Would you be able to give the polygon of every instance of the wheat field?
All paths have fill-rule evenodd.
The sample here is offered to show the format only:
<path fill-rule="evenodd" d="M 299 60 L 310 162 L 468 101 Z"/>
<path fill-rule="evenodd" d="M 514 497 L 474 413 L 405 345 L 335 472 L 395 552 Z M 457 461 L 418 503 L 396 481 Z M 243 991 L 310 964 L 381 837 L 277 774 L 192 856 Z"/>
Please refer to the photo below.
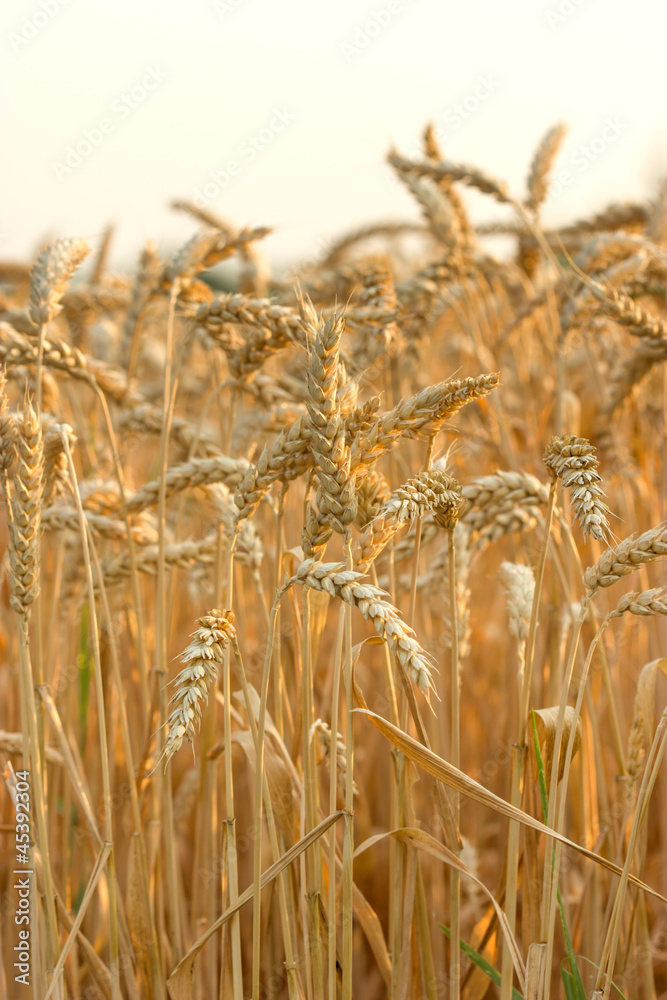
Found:
<path fill-rule="evenodd" d="M 195 236 L 168 260 L 147 243 L 132 274 L 109 268 L 110 230 L 93 252 L 84 239 L 58 239 L 27 263 L 0 263 L 0 464 L 3 498 L 0 699 L 2 958 L 0 997 L 153 1000 L 303 1000 L 667 998 L 667 781 L 662 761 L 667 739 L 667 587 L 667 432 L 664 407 L 667 348 L 667 186 L 644 204 L 621 201 L 555 230 L 540 221 L 565 128 L 556 125 L 540 141 L 520 193 L 482 169 L 448 161 L 428 127 L 419 158 L 390 151 L 388 163 L 416 201 L 413 218 L 362 226 L 284 276 L 271 275 L 263 250 L 269 228 L 242 229 L 185 201 L 172 206 L 190 217 Z M 470 221 L 470 192 L 486 197 L 489 222 Z M 235 288 L 220 293 L 213 268 L 229 260 Z"/>

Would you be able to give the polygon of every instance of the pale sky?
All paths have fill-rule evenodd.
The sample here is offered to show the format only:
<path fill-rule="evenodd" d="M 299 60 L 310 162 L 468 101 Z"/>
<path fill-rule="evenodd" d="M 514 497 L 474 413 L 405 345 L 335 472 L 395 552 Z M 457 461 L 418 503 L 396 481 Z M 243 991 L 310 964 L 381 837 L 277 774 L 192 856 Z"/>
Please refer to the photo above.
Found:
<path fill-rule="evenodd" d="M 271 225 L 276 230 L 264 247 L 276 265 L 311 255 L 346 229 L 377 219 L 416 219 L 420 216 L 407 193 L 392 182 L 385 158 L 390 145 L 407 154 L 414 152 L 424 124 L 431 119 L 442 131 L 442 145 L 449 159 L 473 163 L 507 180 L 519 196 L 534 147 L 548 127 L 563 119 L 571 128 L 557 166 L 568 178 L 545 211 L 545 223 L 556 223 L 590 213 L 610 201 L 650 197 L 667 169 L 667 4 L 662 0 L 474 0 L 447 3 L 436 0 L 280 0 L 113 0 L 6 0 L 0 13 L 4 97 L 0 111 L 5 150 L 1 166 L 0 255 L 25 258 L 44 237 L 83 236 L 95 242 L 109 221 L 117 225 L 113 264 L 128 267 L 149 237 L 166 253 L 192 233 L 192 222 L 168 209 L 172 198 L 198 198 L 238 225 Z M 498 217 L 495 204 L 475 201 L 477 217 Z"/>

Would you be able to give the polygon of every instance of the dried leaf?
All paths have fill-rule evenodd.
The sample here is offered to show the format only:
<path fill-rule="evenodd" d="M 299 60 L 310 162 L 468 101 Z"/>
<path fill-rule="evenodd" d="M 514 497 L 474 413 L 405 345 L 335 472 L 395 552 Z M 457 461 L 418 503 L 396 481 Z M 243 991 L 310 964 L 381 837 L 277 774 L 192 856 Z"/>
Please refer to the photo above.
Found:
<path fill-rule="evenodd" d="M 468 868 L 455 854 L 429 834 L 422 830 L 414 828 L 401 828 L 370 837 L 355 849 L 355 857 L 386 837 L 391 836 L 451 866 L 477 884 L 489 899 L 495 910 L 499 922 L 509 946 L 516 971 L 523 989 L 525 978 L 525 969 L 519 949 L 504 912 L 489 889 Z"/>
<path fill-rule="evenodd" d="M 618 875 L 622 875 L 622 869 L 613 863 L 565 837 L 488 790 L 465 774 L 383 718 L 366 709 L 357 709 L 353 711 L 366 715 L 384 736 L 418 766 L 444 784 L 503 815 L 552 838 L 570 847 L 583 856 Z M 644 891 L 666 903 L 666 898 L 631 874 L 628 879 Z"/>
<path fill-rule="evenodd" d="M 392 965 L 380 921 L 375 911 L 355 883 L 353 885 L 353 905 L 355 914 L 362 928 L 377 963 L 379 970 L 388 989 L 391 987 Z"/>
<path fill-rule="evenodd" d="M 252 883 L 238 898 L 234 904 L 226 909 L 223 913 L 198 939 L 179 962 L 166 982 L 171 1000 L 193 1000 L 194 994 L 193 968 L 195 959 L 210 937 L 214 934 L 237 912 L 248 902 L 253 899 L 254 887 Z M 262 874 L 260 883 L 262 890 L 324 834 L 341 818 L 346 814 L 342 811 L 338 811 L 327 817 L 300 840 Z"/>
<path fill-rule="evenodd" d="M 639 675 L 635 700 L 635 713 L 639 715 L 642 721 L 645 744 L 650 745 L 653 737 L 653 724 L 655 704 L 655 689 L 657 678 L 657 674 L 659 670 L 667 677 L 667 658 L 661 657 L 645 665 Z"/>

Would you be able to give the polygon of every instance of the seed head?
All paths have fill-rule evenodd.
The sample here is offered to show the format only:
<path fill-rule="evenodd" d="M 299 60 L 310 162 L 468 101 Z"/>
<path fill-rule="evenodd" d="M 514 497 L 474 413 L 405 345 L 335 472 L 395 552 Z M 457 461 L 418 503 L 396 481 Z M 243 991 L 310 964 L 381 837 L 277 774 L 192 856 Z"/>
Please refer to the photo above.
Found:
<path fill-rule="evenodd" d="M 553 437 L 544 454 L 544 461 L 553 478 L 561 478 L 564 486 L 570 490 L 571 508 L 585 535 L 590 534 L 595 538 L 604 541 L 610 532 L 607 516 L 609 509 L 604 502 L 605 495 L 601 485 L 602 479 L 597 472 L 598 463 L 594 448 L 586 438 L 580 438 L 573 435 L 564 435 Z"/>
<path fill-rule="evenodd" d="M 187 665 L 175 678 L 176 691 L 170 702 L 174 707 L 167 722 L 169 730 L 160 759 L 165 759 L 165 766 L 182 745 L 184 738 L 192 744 L 195 733 L 195 724 L 199 725 L 203 707 L 207 700 L 209 689 L 217 680 L 218 667 L 222 662 L 224 649 L 235 633 L 233 612 L 214 609 L 197 620 L 198 629 L 191 634 L 192 641 L 182 654 L 181 661 Z"/>

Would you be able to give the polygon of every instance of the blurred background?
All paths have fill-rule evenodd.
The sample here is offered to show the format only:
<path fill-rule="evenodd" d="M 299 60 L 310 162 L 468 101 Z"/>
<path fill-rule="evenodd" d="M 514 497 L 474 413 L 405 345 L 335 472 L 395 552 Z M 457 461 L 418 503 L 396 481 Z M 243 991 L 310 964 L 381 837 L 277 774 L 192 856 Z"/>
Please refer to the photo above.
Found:
<path fill-rule="evenodd" d="M 667 117 L 665 113 L 667 5 L 658 0 L 630 4 L 616 0 L 485 0 L 446 4 L 432 0 L 335 1 L 205 0 L 191 4 L 162 0 L 86 3 L 82 0 L 17 0 L 2 7 L 0 37 L 4 48 L 2 130 L 7 144 L 1 167 L 0 254 L 25 259 L 44 239 L 73 234 L 94 241 L 111 221 L 116 225 L 112 264 L 130 266 L 148 237 L 165 253 L 192 233 L 192 221 L 169 208 L 170 200 L 186 197 L 238 224 L 274 226 L 265 250 L 276 268 L 326 253 L 327 245 L 346 228 L 385 218 L 417 219 L 418 210 L 384 163 L 389 147 L 415 154 L 424 122 L 433 120 L 446 155 L 455 161 L 471 162 L 508 181 L 514 193 L 523 194 L 526 171 L 536 144 L 549 126 L 562 119 L 571 127 L 554 173 L 557 180 L 543 216 L 546 226 L 570 220 L 615 200 L 650 198 L 667 166 Z M 486 219 L 501 212 L 487 201 L 473 204 L 473 217 Z"/>

